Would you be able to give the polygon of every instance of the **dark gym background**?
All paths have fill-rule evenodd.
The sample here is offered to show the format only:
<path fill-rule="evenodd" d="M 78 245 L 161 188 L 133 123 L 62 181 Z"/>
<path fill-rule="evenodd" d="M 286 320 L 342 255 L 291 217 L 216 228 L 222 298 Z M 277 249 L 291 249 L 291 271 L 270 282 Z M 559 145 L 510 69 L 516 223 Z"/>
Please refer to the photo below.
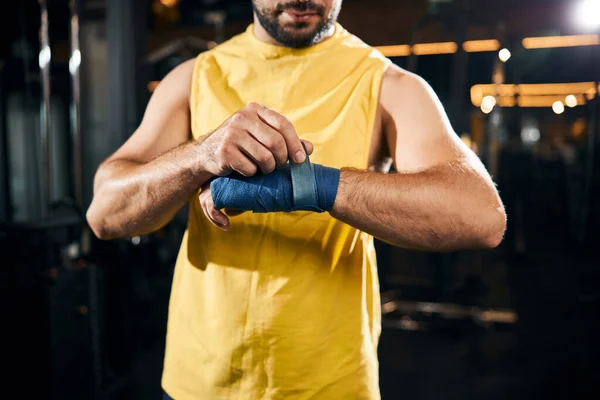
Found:
<path fill-rule="evenodd" d="M 340 20 L 343 26 L 370 44 L 381 48 L 395 63 L 424 77 L 438 93 L 458 134 L 478 153 L 496 180 L 508 213 L 508 232 L 498 250 L 432 254 L 406 251 L 378 243 L 384 319 L 380 348 L 381 391 L 383 399 L 592 399 L 600 395 L 599 331 L 600 280 L 598 254 L 600 243 L 599 160 L 600 0 L 345 0 Z M 99 163 L 125 141 L 138 124 L 155 84 L 179 63 L 242 31 L 252 18 L 250 0 L 43 0 L 35 1 L 3 1 L 0 6 L 0 318 L 3 373 L 0 398 L 71 399 L 159 399 L 166 318 L 173 266 L 186 220 L 186 210 L 164 229 L 149 236 L 106 242 L 93 239 L 82 218 L 91 200 L 93 175 Z"/>

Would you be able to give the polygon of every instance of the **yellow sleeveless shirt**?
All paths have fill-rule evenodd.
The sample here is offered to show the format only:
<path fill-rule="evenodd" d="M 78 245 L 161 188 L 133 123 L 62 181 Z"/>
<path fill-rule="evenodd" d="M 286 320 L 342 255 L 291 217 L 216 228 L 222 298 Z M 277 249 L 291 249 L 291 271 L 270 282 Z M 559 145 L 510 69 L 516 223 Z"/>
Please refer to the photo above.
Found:
<path fill-rule="evenodd" d="M 188 229 L 184 237 L 176 265 L 171 298 L 162 388 L 176 400 L 235 399 L 379 399 L 377 348 L 380 331 L 380 307 L 376 260 L 372 237 L 324 214 L 304 212 L 260 214 L 245 213 L 231 219 L 231 231 L 225 232 L 209 224 L 195 195 L 191 202 Z M 390 63 L 381 54 L 336 24 L 335 35 L 308 49 L 293 49 L 267 44 L 255 38 L 252 25 L 243 33 L 197 57 L 192 83 L 190 104 L 193 138 L 198 138 L 218 128 L 227 118 L 250 102 L 260 103 L 288 117 L 301 137 L 314 143 L 313 162 L 337 168 L 348 167 L 366 169 L 383 73 Z"/>

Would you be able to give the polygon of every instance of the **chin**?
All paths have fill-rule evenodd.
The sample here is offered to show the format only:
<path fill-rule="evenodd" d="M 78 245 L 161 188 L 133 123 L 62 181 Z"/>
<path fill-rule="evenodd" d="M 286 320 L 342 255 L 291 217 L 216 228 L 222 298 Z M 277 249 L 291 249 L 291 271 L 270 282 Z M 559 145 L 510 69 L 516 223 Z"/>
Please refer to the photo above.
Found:
<path fill-rule="evenodd" d="M 299 23 L 301 24 L 297 24 L 289 25 L 284 27 L 284 31 L 290 36 L 300 39 L 304 39 L 314 37 L 316 33 L 316 26 L 307 25 L 303 23 Z"/>

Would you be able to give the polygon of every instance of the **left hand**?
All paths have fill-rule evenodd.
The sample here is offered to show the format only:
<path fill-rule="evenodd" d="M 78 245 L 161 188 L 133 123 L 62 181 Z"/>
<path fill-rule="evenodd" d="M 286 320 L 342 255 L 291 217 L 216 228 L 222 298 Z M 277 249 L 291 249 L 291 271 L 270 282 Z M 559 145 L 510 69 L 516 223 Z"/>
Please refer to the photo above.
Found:
<path fill-rule="evenodd" d="M 209 221 L 219 228 L 225 231 L 228 231 L 230 227 L 230 222 L 228 216 L 233 217 L 237 216 L 243 213 L 244 211 L 224 209 L 227 215 L 220 210 L 216 209 L 213 200 L 210 188 L 210 181 L 205 183 L 199 196 L 199 201 L 205 215 Z"/>

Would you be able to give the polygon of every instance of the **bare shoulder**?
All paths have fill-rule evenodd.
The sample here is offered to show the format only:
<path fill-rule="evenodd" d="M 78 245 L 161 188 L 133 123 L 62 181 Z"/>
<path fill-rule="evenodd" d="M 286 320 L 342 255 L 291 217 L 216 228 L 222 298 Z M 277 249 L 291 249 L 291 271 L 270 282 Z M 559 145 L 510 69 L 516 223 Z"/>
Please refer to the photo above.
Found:
<path fill-rule="evenodd" d="M 419 104 L 431 104 L 441 108 L 438 97 L 431 87 L 422 77 L 401 68 L 395 65 L 391 65 L 384 74 L 382 81 L 380 100 L 381 105 L 384 109 L 391 110 L 398 107 L 398 105 L 406 103 Z"/>
<path fill-rule="evenodd" d="M 176 67 L 170 72 L 167 75 L 160 83 L 157 87 L 153 96 L 154 97 L 166 97 L 172 101 L 176 95 L 181 101 L 189 102 L 189 98 L 193 74 L 196 63 L 196 59 L 191 59 L 182 63 Z"/>
<path fill-rule="evenodd" d="M 391 66 L 386 72 L 382 81 L 380 100 L 380 106 L 382 110 L 384 125 L 392 123 L 398 126 L 419 124 L 419 131 L 428 129 L 452 131 L 446 112 L 439 98 L 433 89 L 422 77 L 396 66 Z"/>
<path fill-rule="evenodd" d="M 155 90 L 148 104 L 141 124 L 127 141 L 111 158 L 124 158 L 141 162 L 146 162 L 151 160 L 163 153 L 189 140 L 191 136 L 190 117 L 190 92 L 193 73 L 196 61 L 192 59 L 181 64 L 172 70 L 159 84 Z"/>
<path fill-rule="evenodd" d="M 183 113 L 188 113 L 189 109 L 192 79 L 195 66 L 195 58 L 182 63 L 169 72 L 156 88 L 148 104 L 141 127 L 145 129 L 149 125 L 153 126 L 163 124 L 173 119 L 176 114 L 179 119 Z"/>
<path fill-rule="evenodd" d="M 383 78 L 380 99 L 380 106 L 384 133 L 397 170 L 402 171 L 411 171 L 425 169 L 429 167 L 463 157 L 465 153 L 462 144 L 454 132 L 445 110 L 437 95 L 428 83 L 422 78 L 415 74 L 392 65 L 386 72 Z"/>
<path fill-rule="evenodd" d="M 415 75 L 394 64 L 391 64 L 384 73 L 382 83 L 383 86 L 397 84 L 399 80 L 408 76 Z"/>

